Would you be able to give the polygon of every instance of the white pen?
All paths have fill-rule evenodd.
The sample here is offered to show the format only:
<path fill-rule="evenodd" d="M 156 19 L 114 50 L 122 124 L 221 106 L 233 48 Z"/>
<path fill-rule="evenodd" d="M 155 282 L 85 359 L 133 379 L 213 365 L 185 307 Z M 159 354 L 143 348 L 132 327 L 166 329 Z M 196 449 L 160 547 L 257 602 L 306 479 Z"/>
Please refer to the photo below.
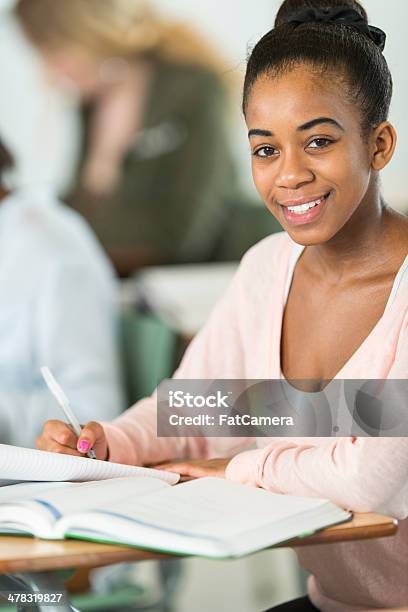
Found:
<path fill-rule="evenodd" d="M 76 435 L 79 437 L 81 433 L 81 426 L 71 407 L 67 397 L 48 367 L 42 367 L 41 370 L 42 375 L 50 391 L 55 398 L 62 409 L 69 423 L 72 427 Z M 92 448 L 86 453 L 88 458 L 95 459 L 97 458 Z"/>

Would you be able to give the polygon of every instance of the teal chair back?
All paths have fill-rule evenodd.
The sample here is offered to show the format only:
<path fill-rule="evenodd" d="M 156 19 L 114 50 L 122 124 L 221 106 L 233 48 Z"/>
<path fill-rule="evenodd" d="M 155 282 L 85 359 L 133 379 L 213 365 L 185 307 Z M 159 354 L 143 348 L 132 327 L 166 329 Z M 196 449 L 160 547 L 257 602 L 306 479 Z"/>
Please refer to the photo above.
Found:
<path fill-rule="evenodd" d="M 175 367 L 175 359 L 177 343 L 177 336 L 173 330 L 155 317 L 151 315 L 141 313 L 131 310 L 127 310 L 121 313 L 121 339 L 122 367 L 125 390 L 129 406 L 143 397 L 150 395 L 162 380 L 171 376 Z"/>

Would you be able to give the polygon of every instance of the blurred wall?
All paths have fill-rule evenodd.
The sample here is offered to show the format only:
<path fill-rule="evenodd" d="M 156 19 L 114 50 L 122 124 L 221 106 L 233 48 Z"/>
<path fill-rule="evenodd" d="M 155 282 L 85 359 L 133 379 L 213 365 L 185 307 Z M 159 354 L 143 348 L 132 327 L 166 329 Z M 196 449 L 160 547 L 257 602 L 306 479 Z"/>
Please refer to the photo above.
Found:
<path fill-rule="evenodd" d="M 49 86 L 36 57 L 14 21 L 8 16 L 6 9 L 13 3 L 8 0 L 0 0 L 0 135 L 11 149 L 17 161 L 19 169 L 12 177 L 12 186 L 37 185 L 51 184 L 59 189 L 64 188 L 70 180 L 77 139 L 78 129 L 74 100 L 67 100 L 56 90 Z"/>
<path fill-rule="evenodd" d="M 387 34 L 385 53 L 394 81 L 394 94 L 390 117 L 398 132 L 399 138 L 396 153 L 391 163 L 383 172 L 383 191 L 388 201 L 398 208 L 408 210 L 408 190 L 405 179 L 408 168 L 408 116 L 406 110 L 408 103 L 408 41 L 404 24 L 408 23 L 408 0 L 392 0 L 388 2 L 381 0 L 363 0 L 363 4 L 368 13 L 371 24 L 382 28 Z M 275 15 L 281 3 L 277 0 L 238 0 L 198 0 L 154 0 L 157 7 L 169 14 L 184 18 L 205 31 L 220 48 L 224 50 L 230 60 L 232 70 L 245 70 L 245 60 L 248 47 L 254 44 L 262 34 L 272 27 Z M 240 157 L 247 179 L 249 175 L 249 160 L 248 149 L 242 145 L 246 141 L 245 130 L 240 131 Z"/>
<path fill-rule="evenodd" d="M 10 25 L 3 21 L 0 25 L 0 73 L 1 77 L 0 114 L 0 131 L 17 153 L 21 168 L 19 175 L 14 179 L 17 184 L 33 182 L 48 182 L 63 189 L 69 181 L 76 148 L 78 129 L 74 111 L 75 101 L 63 99 L 47 87 L 40 70 L 27 47 Z M 272 26 L 275 13 L 280 3 L 275 0 L 238 0 L 175 0 L 152 0 L 163 13 L 184 19 L 205 33 L 225 54 L 232 71 L 243 74 L 248 46 L 253 45 L 260 36 Z M 408 42 L 401 24 L 408 23 L 408 2 L 404 0 L 393 0 L 387 3 L 382 0 L 366 0 L 364 4 L 369 13 L 371 24 L 381 26 L 388 34 L 385 54 L 393 74 L 395 87 L 391 118 L 399 133 L 399 141 L 395 157 L 390 165 L 383 173 L 383 189 L 386 197 L 394 206 L 408 208 L 408 195 L 405 180 L 408 155 L 408 118 L 405 111 L 408 101 L 408 81 L 406 74 L 408 63 Z M 235 140 L 234 147 L 242 169 L 243 183 L 248 191 L 255 193 L 251 185 L 249 155 L 244 124 L 240 115 L 240 100 L 237 92 L 234 126 Z M 0 12 L 12 4 L 12 0 L 0 0 Z"/>

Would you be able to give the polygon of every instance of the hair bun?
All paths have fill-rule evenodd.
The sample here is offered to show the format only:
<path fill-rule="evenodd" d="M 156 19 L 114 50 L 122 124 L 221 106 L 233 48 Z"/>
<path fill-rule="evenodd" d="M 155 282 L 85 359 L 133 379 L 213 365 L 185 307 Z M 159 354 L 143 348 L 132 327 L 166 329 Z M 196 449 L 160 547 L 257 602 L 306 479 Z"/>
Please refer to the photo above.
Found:
<path fill-rule="evenodd" d="M 359 12 L 352 8 L 346 7 L 337 7 L 333 8 L 327 7 L 308 7 L 287 18 L 286 23 L 292 23 L 299 25 L 312 22 L 340 24 L 350 26 L 356 29 L 368 37 L 383 51 L 385 46 L 386 34 L 380 29 L 373 26 L 369 25 L 367 21 Z"/>

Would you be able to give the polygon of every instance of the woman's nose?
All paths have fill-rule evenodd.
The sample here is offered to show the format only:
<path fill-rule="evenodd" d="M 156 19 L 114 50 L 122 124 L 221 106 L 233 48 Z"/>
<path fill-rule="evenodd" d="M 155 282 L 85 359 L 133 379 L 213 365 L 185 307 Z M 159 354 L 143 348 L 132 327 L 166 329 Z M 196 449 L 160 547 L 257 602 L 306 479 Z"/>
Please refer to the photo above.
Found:
<path fill-rule="evenodd" d="M 297 152 L 288 152 L 283 154 L 282 153 L 278 163 L 277 169 L 276 184 L 277 187 L 289 189 L 297 189 L 303 185 L 309 183 L 314 179 L 314 175 L 311 169 L 307 166 L 306 161 L 301 153 Z"/>

